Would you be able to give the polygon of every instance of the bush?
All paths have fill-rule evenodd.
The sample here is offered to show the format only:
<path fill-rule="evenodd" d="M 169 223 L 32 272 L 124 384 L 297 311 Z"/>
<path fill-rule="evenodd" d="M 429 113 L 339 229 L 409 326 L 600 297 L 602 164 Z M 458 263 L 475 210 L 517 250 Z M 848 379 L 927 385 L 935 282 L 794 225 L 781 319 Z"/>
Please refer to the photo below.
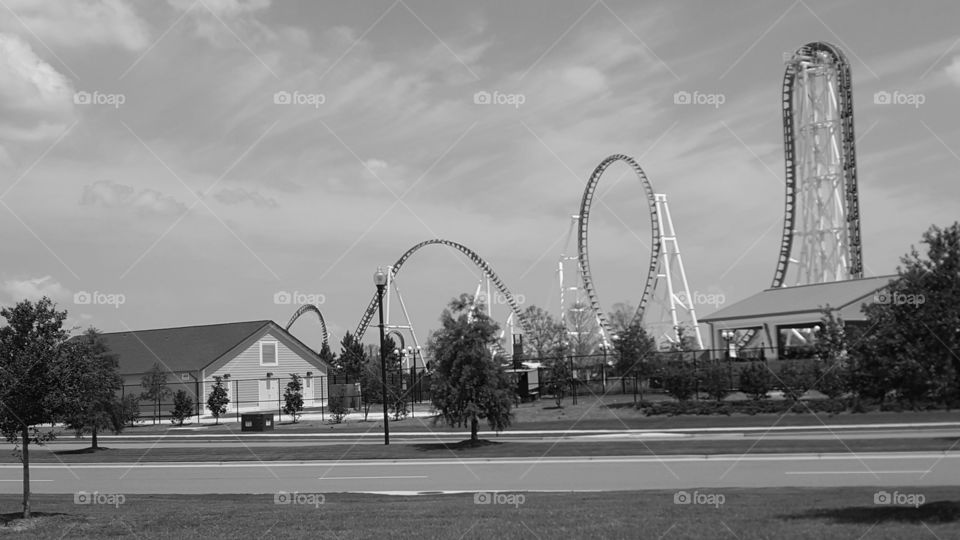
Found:
<path fill-rule="evenodd" d="M 696 391 L 696 373 L 692 366 L 682 361 L 668 364 L 663 370 L 663 383 L 665 391 L 670 395 L 679 401 L 684 402 L 690 399 Z"/>
<path fill-rule="evenodd" d="M 342 423 L 343 420 L 346 416 L 348 411 L 345 403 L 346 399 L 342 388 L 340 388 L 329 399 L 329 406 L 332 422 L 336 424 Z"/>
<path fill-rule="evenodd" d="M 722 363 L 717 363 L 709 366 L 702 371 L 702 388 L 710 397 L 719 402 L 723 400 L 730 392 L 730 373 L 729 366 Z"/>
<path fill-rule="evenodd" d="M 174 408 L 170 412 L 172 419 L 171 421 L 179 426 L 183 425 L 185 419 L 193 414 L 194 402 L 191 396 L 183 389 L 177 391 L 174 397 Z"/>
<path fill-rule="evenodd" d="M 301 377 L 296 374 L 291 374 L 291 380 L 287 383 L 284 395 L 284 400 L 283 413 L 291 416 L 293 423 L 297 423 L 303 411 L 304 403 L 302 393 L 302 384 Z"/>
<path fill-rule="evenodd" d="M 799 405 L 796 401 L 780 400 L 753 400 L 741 402 L 641 402 L 637 404 L 637 408 L 644 411 L 647 416 L 664 415 L 730 415 L 735 413 L 751 415 L 760 414 L 783 414 L 791 411 L 799 414 L 810 413 L 819 413 L 836 414 L 849 409 L 845 400 L 818 400 L 806 401 Z"/>
<path fill-rule="evenodd" d="M 814 367 L 811 361 L 792 361 L 782 364 L 778 374 L 781 382 L 780 386 L 786 398 L 795 401 L 799 400 L 813 385 L 814 381 Z"/>
<path fill-rule="evenodd" d="M 772 374 L 765 364 L 760 362 L 755 362 L 740 370 L 740 390 L 756 401 L 766 398 L 767 393 L 772 389 L 772 382 L 773 378 Z"/>
<path fill-rule="evenodd" d="M 851 388 L 850 386 L 846 371 L 846 367 L 843 363 L 836 361 L 830 362 L 818 362 L 815 369 L 815 381 L 814 388 L 825 395 L 830 398 L 836 398 L 842 395 Z"/>

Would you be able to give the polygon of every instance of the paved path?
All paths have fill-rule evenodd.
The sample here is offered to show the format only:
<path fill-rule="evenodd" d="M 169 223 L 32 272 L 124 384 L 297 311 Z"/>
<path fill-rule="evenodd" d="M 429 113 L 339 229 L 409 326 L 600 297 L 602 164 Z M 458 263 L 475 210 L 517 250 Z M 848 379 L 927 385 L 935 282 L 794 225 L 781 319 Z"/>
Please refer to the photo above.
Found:
<path fill-rule="evenodd" d="M 74 493 L 81 491 L 131 495 L 153 493 L 228 493 L 325 492 L 548 491 L 608 491 L 625 490 L 803 486 L 870 486 L 870 490 L 915 486 L 960 485 L 960 452 L 952 453 L 893 453 L 816 455 L 810 454 L 639 457 L 446 459 L 442 460 L 375 460 L 328 462 L 235 462 L 219 464 L 187 463 L 96 464 L 36 464 L 31 467 L 34 493 Z M 13 464 L 0 466 L 0 493 L 18 493 L 21 488 L 21 468 Z"/>

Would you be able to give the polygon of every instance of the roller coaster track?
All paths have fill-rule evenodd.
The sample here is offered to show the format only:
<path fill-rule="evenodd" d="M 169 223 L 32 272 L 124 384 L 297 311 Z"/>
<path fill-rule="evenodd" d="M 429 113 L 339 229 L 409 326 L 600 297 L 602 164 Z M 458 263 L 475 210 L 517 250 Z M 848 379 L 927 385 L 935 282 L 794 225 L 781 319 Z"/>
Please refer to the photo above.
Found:
<path fill-rule="evenodd" d="M 488 277 L 505 299 L 525 332 L 530 332 L 530 328 L 522 314 L 519 305 L 501 279 L 493 270 L 491 266 L 476 253 L 462 244 L 444 239 L 432 239 L 418 243 L 406 251 L 394 264 L 390 270 L 390 279 L 393 280 L 403 265 L 411 256 L 422 248 L 429 245 L 442 245 L 451 247 L 465 255 L 479 269 Z M 358 341 L 362 339 L 365 332 L 378 309 L 378 294 L 374 293 L 373 298 L 364 313 L 354 335 Z"/>
<path fill-rule="evenodd" d="M 300 306 L 290 319 L 286 325 L 284 330 L 289 330 L 297 319 L 305 313 L 308 312 L 315 312 L 320 322 L 322 333 L 322 345 L 328 345 L 328 333 L 324 318 L 318 307 L 312 304 L 305 304 Z"/>
<path fill-rule="evenodd" d="M 651 223 L 651 252 L 645 286 L 635 316 L 642 322 L 644 312 L 654 286 L 661 249 L 659 223 L 654 191 L 644 172 L 634 159 L 626 155 L 616 154 L 606 158 L 596 167 L 587 183 L 580 206 L 578 230 L 578 258 L 583 284 L 591 306 L 599 321 L 606 341 L 611 335 L 608 321 L 601 308 L 590 269 L 588 250 L 588 230 L 590 210 L 598 182 L 605 171 L 610 165 L 618 161 L 623 161 L 631 167 L 640 180 L 646 193 Z"/>
<path fill-rule="evenodd" d="M 772 284 L 774 288 L 784 286 L 786 279 L 791 258 L 796 230 L 796 212 L 798 203 L 797 168 L 797 154 L 797 137 L 795 119 L 798 103 L 794 102 L 795 88 L 802 65 L 798 58 L 816 58 L 826 55 L 830 63 L 836 66 L 837 86 L 837 108 L 839 113 L 840 147 L 840 156 L 842 160 L 842 181 L 846 214 L 843 234 L 849 250 L 849 258 L 847 262 L 846 276 L 837 279 L 846 279 L 862 277 L 862 254 L 855 149 L 854 120 L 852 96 L 852 78 L 849 64 L 843 53 L 833 45 L 821 42 L 813 42 L 800 47 L 793 55 L 793 61 L 787 62 L 782 89 L 782 114 L 785 145 L 786 191 L 784 226 L 779 257 Z"/>

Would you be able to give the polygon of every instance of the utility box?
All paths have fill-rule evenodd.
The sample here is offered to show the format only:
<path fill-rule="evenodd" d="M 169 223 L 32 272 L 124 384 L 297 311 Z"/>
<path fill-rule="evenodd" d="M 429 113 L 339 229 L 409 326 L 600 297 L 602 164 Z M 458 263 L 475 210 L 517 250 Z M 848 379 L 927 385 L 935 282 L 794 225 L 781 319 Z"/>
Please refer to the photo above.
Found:
<path fill-rule="evenodd" d="M 271 413 L 249 413 L 241 415 L 241 432 L 255 432 L 274 431 L 274 415 Z"/>

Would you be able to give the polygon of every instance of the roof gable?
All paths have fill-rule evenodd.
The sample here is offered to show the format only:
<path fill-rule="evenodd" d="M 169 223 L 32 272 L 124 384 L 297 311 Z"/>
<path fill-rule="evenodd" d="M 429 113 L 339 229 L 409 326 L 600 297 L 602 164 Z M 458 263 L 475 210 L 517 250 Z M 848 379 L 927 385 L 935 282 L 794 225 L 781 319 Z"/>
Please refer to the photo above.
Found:
<path fill-rule="evenodd" d="M 860 303 L 878 291 L 888 286 L 890 282 L 896 279 L 896 274 L 878 277 L 769 289 L 763 291 L 709 315 L 699 318 L 704 322 L 810 312 L 818 312 L 828 305 L 833 309 L 842 309 Z"/>

